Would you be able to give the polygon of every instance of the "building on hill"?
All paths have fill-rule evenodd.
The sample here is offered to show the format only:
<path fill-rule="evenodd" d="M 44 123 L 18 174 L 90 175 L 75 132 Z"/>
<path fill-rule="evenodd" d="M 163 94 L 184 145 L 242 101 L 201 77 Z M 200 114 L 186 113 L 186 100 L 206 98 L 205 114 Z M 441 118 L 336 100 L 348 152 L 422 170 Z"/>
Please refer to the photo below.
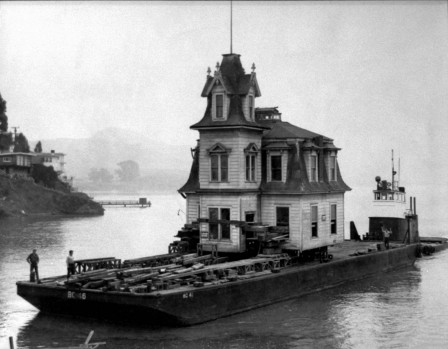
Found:
<path fill-rule="evenodd" d="M 338 165 L 337 157 L 340 149 L 335 146 L 331 138 L 309 131 L 283 121 L 278 108 L 256 108 L 255 101 L 261 94 L 253 64 L 251 74 L 245 73 L 238 54 L 225 54 L 213 76 L 208 75 L 201 96 L 207 98 L 207 106 L 203 118 L 189 128 L 199 131 L 199 140 L 194 152 L 194 158 L 188 182 L 178 190 L 187 200 L 186 220 L 188 225 L 198 223 L 201 248 L 209 251 L 215 248 L 220 252 L 241 253 L 249 249 L 255 240 L 265 239 L 270 234 L 281 248 L 300 252 L 310 250 L 320 249 L 344 240 L 344 193 L 350 189 L 343 180 Z"/>
<path fill-rule="evenodd" d="M 52 166 L 54 170 L 58 175 L 59 176 L 64 173 L 64 168 L 65 162 L 64 158 L 65 154 L 61 153 L 58 153 L 53 150 L 50 151 L 52 152 L 47 152 L 35 153 L 34 152 L 35 156 L 33 159 L 33 164 L 41 164 L 47 167 L 48 167 Z"/>
<path fill-rule="evenodd" d="M 35 155 L 32 153 L 10 152 L 0 153 L 0 171 L 2 171 L 6 174 L 13 176 L 15 175 L 28 177 L 30 175 L 32 163 L 32 159 Z"/>

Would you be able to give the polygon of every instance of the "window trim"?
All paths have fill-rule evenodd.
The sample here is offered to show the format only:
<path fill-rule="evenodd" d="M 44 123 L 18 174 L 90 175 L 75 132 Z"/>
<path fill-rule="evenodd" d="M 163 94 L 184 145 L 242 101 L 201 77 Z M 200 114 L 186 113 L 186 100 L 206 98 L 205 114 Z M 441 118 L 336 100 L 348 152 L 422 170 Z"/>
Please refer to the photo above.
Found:
<path fill-rule="evenodd" d="M 318 158 L 317 154 L 311 154 L 310 157 L 310 182 L 317 182 L 318 180 L 318 170 L 319 172 L 318 163 Z"/>
<path fill-rule="evenodd" d="M 329 180 L 332 181 L 337 181 L 337 174 L 336 167 L 337 165 L 336 156 L 332 155 L 329 158 Z"/>
<path fill-rule="evenodd" d="M 229 182 L 229 164 L 231 149 L 226 147 L 220 143 L 217 143 L 207 150 L 210 160 L 210 172 L 209 174 L 210 182 Z M 217 179 L 213 179 L 213 159 L 216 155 L 217 159 L 217 167 L 218 171 L 217 175 Z M 225 177 L 223 180 L 223 168 L 227 169 Z M 225 168 L 223 165 L 225 156 L 227 158 L 226 162 L 227 166 Z"/>
<path fill-rule="evenodd" d="M 273 182 L 282 182 L 283 180 L 283 158 L 282 154 L 270 154 L 270 164 L 269 168 L 270 174 L 270 180 Z M 276 157 L 280 159 L 280 166 L 275 168 L 277 172 L 278 171 L 279 171 L 280 177 L 279 179 L 274 179 L 274 173 L 273 171 L 274 169 L 272 165 L 273 165 L 272 158 L 275 157 Z"/>
<path fill-rule="evenodd" d="M 335 203 L 331 203 L 330 206 L 330 235 L 337 235 L 337 204 Z M 334 211 L 334 218 L 333 215 L 333 207 L 335 208 Z M 333 231 L 334 229 L 334 233 Z"/>
<path fill-rule="evenodd" d="M 210 206 L 212 207 L 208 207 L 208 216 L 209 220 L 208 224 L 209 240 L 218 241 L 232 241 L 231 238 L 230 220 L 231 216 L 231 208 L 229 207 L 224 207 Z M 213 210 L 211 209 L 216 209 L 218 214 L 218 218 L 216 222 L 212 221 L 211 223 L 210 220 L 210 210 Z M 211 233 L 211 225 L 216 225 L 217 229 L 217 238 L 212 238 Z M 228 230 L 229 237 L 227 238 L 223 238 L 222 235 L 223 229 L 223 225 L 227 226 Z M 223 220 L 222 217 L 222 211 L 224 210 L 228 210 L 229 218 L 228 220 Z M 227 222 L 229 223 L 224 223 Z"/>
<path fill-rule="evenodd" d="M 214 96 L 214 113 L 215 119 L 220 120 L 225 120 L 224 112 L 225 98 L 225 94 L 223 93 L 216 93 Z M 221 111 L 221 116 L 218 116 L 218 97 L 221 97 L 222 105 L 219 106 Z"/>
<path fill-rule="evenodd" d="M 248 106 L 249 118 L 250 120 L 254 120 L 255 103 L 255 99 L 253 95 L 248 95 Z"/>
<path fill-rule="evenodd" d="M 311 238 L 318 238 L 319 236 L 319 211 L 318 204 L 311 204 L 310 207 L 310 224 Z M 313 208 L 317 209 L 316 210 L 316 219 L 314 222 L 313 218 Z M 313 224 L 314 223 L 315 223 L 315 228 L 314 230 Z"/>

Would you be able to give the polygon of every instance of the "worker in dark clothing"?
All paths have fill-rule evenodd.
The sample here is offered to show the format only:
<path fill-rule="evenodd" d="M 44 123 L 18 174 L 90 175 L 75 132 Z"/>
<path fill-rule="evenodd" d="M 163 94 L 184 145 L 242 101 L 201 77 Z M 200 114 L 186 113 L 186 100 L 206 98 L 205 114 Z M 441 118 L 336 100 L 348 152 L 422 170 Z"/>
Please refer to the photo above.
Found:
<path fill-rule="evenodd" d="M 67 282 L 69 279 L 70 275 L 75 275 L 75 261 L 73 255 L 73 250 L 70 250 L 69 253 L 69 257 L 68 255 L 66 260 L 67 268 Z"/>
<path fill-rule="evenodd" d="M 39 278 L 38 269 L 39 257 L 37 254 L 37 250 L 33 248 L 33 252 L 28 256 L 26 260 L 30 265 L 30 281 L 34 281 L 34 272 L 36 276 L 36 282 L 40 283 L 39 282 Z"/>

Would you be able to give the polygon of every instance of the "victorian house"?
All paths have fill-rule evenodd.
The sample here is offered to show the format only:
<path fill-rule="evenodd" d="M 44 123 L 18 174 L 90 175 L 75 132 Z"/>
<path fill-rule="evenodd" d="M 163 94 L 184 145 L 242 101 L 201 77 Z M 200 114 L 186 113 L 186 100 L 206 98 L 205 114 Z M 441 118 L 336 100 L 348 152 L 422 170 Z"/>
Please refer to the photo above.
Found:
<path fill-rule="evenodd" d="M 213 76 L 208 75 L 201 96 L 207 99 L 207 106 L 203 118 L 189 128 L 199 131 L 199 140 L 194 152 L 193 163 L 188 181 L 179 191 L 187 200 L 187 224 L 197 224 L 200 232 L 200 242 L 206 251 L 216 245 L 220 252 L 237 253 L 246 251 L 249 239 L 249 230 L 277 231 L 284 248 L 301 252 L 331 245 L 344 239 L 344 193 L 350 189 L 343 181 L 338 165 L 337 157 L 340 149 L 335 146 L 332 139 L 285 122 L 277 108 L 256 108 L 256 100 L 261 94 L 257 81 L 254 64 L 250 74 L 245 73 L 238 54 L 225 54 Z"/>

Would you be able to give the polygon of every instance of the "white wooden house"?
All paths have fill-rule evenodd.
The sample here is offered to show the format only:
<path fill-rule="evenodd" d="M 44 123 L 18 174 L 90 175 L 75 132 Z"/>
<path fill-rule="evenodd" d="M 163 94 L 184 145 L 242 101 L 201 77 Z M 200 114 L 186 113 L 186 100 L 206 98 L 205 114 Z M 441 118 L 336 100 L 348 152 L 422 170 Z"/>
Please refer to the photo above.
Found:
<path fill-rule="evenodd" d="M 261 94 L 257 81 L 254 64 L 250 74 L 245 73 L 238 54 L 225 54 L 213 76 L 208 75 L 202 94 L 207 100 L 207 107 L 203 118 L 189 128 L 199 131 L 199 139 L 188 181 L 179 191 L 187 200 L 187 224 L 199 222 L 200 242 L 206 251 L 214 244 L 220 252 L 244 252 L 247 247 L 247 233 L 249 226 L 281 227 L 288 235 L 284 244 L 285 248 L 300 251 L 311 250 L 343 241 L 344 231 L 344 193 L 350 189 L 342 179 L 337 160 L 339 148 L 335 147 L 332 139 L 298 127 L 282 120 L 277 108 L 256 108 L 255 101 Z"/>

